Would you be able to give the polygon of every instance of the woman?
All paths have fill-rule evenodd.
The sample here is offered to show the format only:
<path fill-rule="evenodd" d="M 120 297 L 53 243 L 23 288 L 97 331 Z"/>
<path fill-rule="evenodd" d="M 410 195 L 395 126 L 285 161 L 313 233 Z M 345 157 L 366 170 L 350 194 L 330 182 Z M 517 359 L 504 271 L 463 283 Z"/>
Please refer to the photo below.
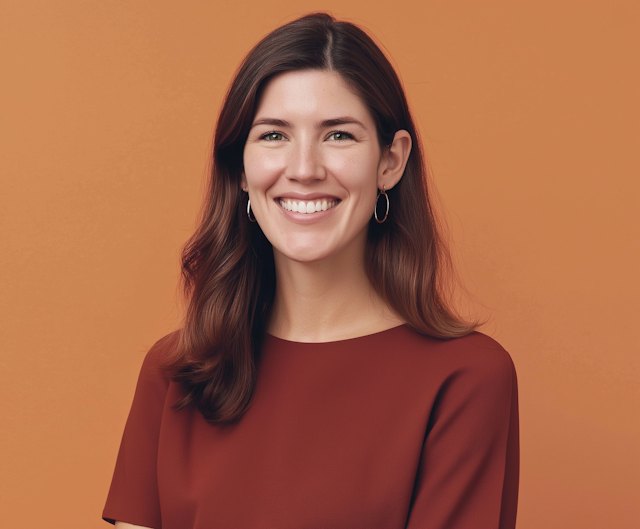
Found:
<path fill-rule="evenodd" d="M 256 529 L 261 528 L 514 528 L 518 486 L 518 415 L 516 376 L 511 358 L 498 344 L 455 315 L 444 297 L 443 268 L 448 258 L 431 207 L 420 145 L 400 82 L 386 57 L 361 29 L 323 14 L 311 14 L 274 30 L 249 53 L 232 83 L 219 117 L 215 138 L 210 186 L 198 229 L 183 250 L 183 274 L 189 303 L 183 327 L 158 341 L 145 357 L 103 517 L 119 527 Z"/>

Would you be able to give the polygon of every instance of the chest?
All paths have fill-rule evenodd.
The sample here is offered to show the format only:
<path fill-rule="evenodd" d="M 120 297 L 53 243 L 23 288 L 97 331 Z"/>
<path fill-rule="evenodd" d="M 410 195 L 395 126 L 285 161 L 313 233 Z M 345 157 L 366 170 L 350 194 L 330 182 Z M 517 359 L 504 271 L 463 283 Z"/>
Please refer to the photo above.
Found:
<path fill-rule="evenodd" d="M 402 385 L 381 373 L 364 370 L 353 372 L 292 365 L 290 361 L 286 366 L 265 366 L 249 412 L 236 424 L 223 427 L 209 425 L 196 410 L 185 413 L 166 412 L 163 420 L 158 455 L 158 478 L 164 529 L 189 527 L 200 528 L 311 528 L 346 527 L 363 529 L 405 527 L 429 412 L 429 399 L 410 384 Z M 167 399 L 178 398 L 177 388 L 171 388 Z"/>

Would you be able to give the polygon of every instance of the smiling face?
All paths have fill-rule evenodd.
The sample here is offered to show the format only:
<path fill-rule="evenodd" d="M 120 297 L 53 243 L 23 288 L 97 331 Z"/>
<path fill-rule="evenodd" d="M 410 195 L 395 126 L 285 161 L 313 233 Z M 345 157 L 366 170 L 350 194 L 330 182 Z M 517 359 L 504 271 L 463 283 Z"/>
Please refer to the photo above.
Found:
<path fill-rule="evenodd" d="M 248 191 L 254 216 L 275 251 L 297 262 L 314 262 L 328 258 L 355 244 L 364 252 L 368 224 L 373 212 L 380 179 L 383 175 L 383 158 L 374 121 L 364 103 L 345 83 L 337 73 L 318 70 L 304 70 L 280 74 L 268 82 L 262 94 L 244 150 L 244 172 L 241 185 Z M 395 182 L 385 185 L 388 190 Z"/>

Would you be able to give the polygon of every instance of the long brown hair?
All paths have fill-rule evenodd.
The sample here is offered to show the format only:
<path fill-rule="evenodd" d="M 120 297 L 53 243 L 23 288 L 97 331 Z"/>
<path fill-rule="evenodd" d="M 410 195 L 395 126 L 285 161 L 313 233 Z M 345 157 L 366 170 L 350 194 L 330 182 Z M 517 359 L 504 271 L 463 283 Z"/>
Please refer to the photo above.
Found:
<path fill-rule="evenodd" d="M 275 292 L 275 271 L 272 247 L 257 224 L 247 221 L 246 200 L 240 188 L 244 146 L 250 130 L 258 98 L 265 84 L 274 76 L 288 71 L 314 69 L 336 71 L 357 92 L 373 116 L 382 149 L 391 145 L 396 131 L 403 129 L 411 134 L 413 145 L 403 177 L 388 194 L 393 208 L 384 224 L 370 223 L 366 253 L 366 271 L 373 286 L 390 307 L 417 332 L 443 339 L 459 337 L 472 331 L 476 325 L 464 321 L 452 310 L 446 294 L 446 272 L 450 267 L 450 257 L 439 230 L 427 184 L 427 172 L 420 143 L 401 84 L 391 64 L 371 38 L 355 24 L 336 20 L 326 13 L 313 13 L 280 27 L 262 39 L 245 58 L 229 88 L 216 126 L 211 173 L 207 193 L 196 231 L 183 248 L 182 259 L 183 288 L 188 305 L 169 366 L 173 379 L 185 386 L 185 397 L 174 405 L 179 409 L 193 403 L 211 423 L 228 423 L 238 420 L 249 407 L 257 379 L 260 350 Z"/>

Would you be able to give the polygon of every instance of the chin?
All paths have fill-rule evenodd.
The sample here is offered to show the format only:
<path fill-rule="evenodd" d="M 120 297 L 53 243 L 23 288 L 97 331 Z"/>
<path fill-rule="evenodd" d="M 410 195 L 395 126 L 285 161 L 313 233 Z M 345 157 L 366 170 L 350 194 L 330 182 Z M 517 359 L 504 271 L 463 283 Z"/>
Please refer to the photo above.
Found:
<path fill-rule="evenodd" d="M 364 250 L 364 240 L 366 240 L 366 229 L 363 229 L 360 235 L 336 230 L 332 232 L 300 233 L 281 234 L 270 242 L 275 250 L 288 259 L 296 262 L 305 263 L 317 262 L 336 257 L 345 253 L 359 253 L 357 249 L 362 245 Z"/>
<path fill-rule="evenodd" d="M 324 248 L 314 245 L 301 244 L 299 245 L 285 245 L 278 248 L 279 252 L 288 259 L 296 262 L 305 263 L 309 263 L 321 261 L 331 256 L 335 251 L 332 252 L 330 248 Z"/>

